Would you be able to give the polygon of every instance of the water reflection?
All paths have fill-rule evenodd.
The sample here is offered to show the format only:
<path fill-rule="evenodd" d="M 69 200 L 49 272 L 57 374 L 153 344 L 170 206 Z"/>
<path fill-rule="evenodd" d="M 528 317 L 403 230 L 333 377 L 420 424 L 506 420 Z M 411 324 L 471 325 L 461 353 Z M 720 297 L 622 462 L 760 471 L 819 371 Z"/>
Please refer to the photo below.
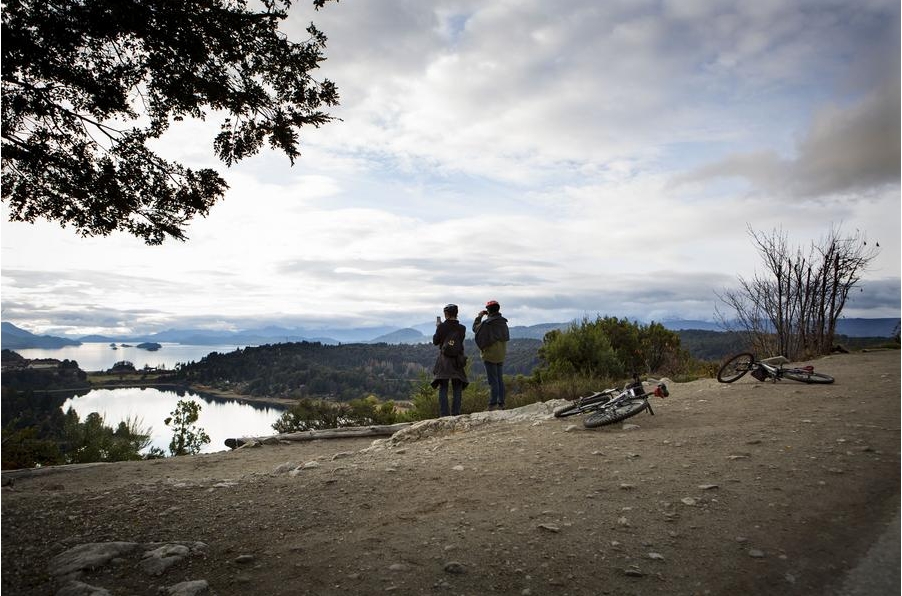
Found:
<path fill-rule="evenodd" d="M 83 395 L 68 399 L 62 406 L 64 412 L 71 406 L 82 420 L 92 412 L 98 412 L 104 417 L 106 425 L 115 428 L 119 423 L 129 418 L 137 419 L 145 430 L 151 426 L 152 445 L 167 452 L 173 433 L 164 423 L 181 399 L 199 402 L 202 407 L 196 427 L 204 429 L 211 439 L 210 443 L 204 446 L 201 453 L 207 453 L 227 450 L 224 444 L 225 438 L 251 436 L 266 436 L 276 434 L 271 425 L 281 416 L 284 409 L 280 407 L 251 405 L 234 401 L 202 396 L 189 391 L 164 390 L 152 388 L 119 388 L 115 389 L 94 389 Z"/>

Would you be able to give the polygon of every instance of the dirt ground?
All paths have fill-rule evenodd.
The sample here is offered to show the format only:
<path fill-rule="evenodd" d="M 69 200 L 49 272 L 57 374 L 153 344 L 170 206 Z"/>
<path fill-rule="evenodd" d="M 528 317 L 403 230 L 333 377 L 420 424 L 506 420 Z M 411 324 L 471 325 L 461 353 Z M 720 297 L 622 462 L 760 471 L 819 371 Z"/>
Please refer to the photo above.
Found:
<path fill-rule="evenodd" d="M 846 578 L 888 528 L 898 533 L 900 486 L 900 354 L 889 351 L 836 355 L 813 362 L 817 370 L 836 376 L 834 385 L 768 384 L 746 377 L 729 386 L 706 380 L 670 385 L 671 397 L 653 400 L 655 416 L 644 413 L 612 427 L 586 430 L 577 418 L 512 421 L 499 417 L 465 431 L 439 433 L 395 445 L 366 438 L 311 441 L 163 460 L 77 467 L 17 477 L 5 473 L 2 494 L 2 588 L 5 594 L 129 594 L 400 594 L 825 595 L 850 593 Z M 49 575 L 54 558 L 80 544 L 116 542 L 206 544 L 159 576 L 149 575 L 127 556 L 119 557 L 79 576 L 80 584 L 65 584 Z M 204 579 L 207 591 L 178 591 L 170 585 Z M 883 569 L 899 594 L 897 548 L 894 562 Z"/>

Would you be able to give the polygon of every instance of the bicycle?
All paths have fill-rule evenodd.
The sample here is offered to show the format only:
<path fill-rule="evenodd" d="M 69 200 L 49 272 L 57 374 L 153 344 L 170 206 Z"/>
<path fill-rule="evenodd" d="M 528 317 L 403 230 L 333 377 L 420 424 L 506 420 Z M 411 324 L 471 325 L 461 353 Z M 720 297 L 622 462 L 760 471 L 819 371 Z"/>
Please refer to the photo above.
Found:
<path fill-rule="evenodd" d="M 733 383 L 748 373 L 758 381 L 763 382 L 769 379 L 775 384 L 778 380 L 786 379 L 809 384 L 830 384 L 835 380 L 832 376 L 821 373 L 815 372 L 813 366 L 782 368 L 791 361 L 783 356 L 777 356 L 761 360 L 757 360 L 753 354 L 747 352 L 734 355 L 725 362 L 717 372 L 717 380 L 722 383 Z"/>
<path fill-rule="evenodd" d="M 595 392 L 588 396 L 580 397 L 572 404 L 557 408 L 553 413 L 555 417 L 566 417 L 598 409 L 603 404 L 609 401 L 619 391 L 616 389 L 607 389 L 600 392 Z"/>
<path fill-rule="evenodd" d="M 651 415 L 655 415 L 648 400 L 653 395 L 663 398 L 669 395 L 666 385 L 658 382 L 651 393 L 645 391 L 644 386 L 635 374 L 634 381 L 621 390 L 609 389 L 579 398 L 576 403 L 556 409 L 554 413 L 555 417 L 563 417 L 586 412 L 592 412 L 584 421 L 584 426 L 591 428 L 613 424 L 631 417 L 647 409 Z"/>

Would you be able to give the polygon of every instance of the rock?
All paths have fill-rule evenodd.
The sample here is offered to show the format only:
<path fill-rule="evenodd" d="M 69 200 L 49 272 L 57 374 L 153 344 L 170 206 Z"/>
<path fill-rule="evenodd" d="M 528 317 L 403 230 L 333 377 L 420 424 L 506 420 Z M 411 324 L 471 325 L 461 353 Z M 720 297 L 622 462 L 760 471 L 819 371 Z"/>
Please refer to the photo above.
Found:
<path fill-rule="evenodd" d="M 402 563 L 396 563 L 389 566 L 389 570 L 395 572 L 400 572 L 407 571 L 409 568 L 406 564 Z"/>
<path fill-rule="evenodd" d="M 141 561 L 140 566 L 142 570 L 150 575 L 157 576 L 161 575 L 172 566 L 185 559 L 189 555 L 190 551 L 188 547 L 180 544 L 167 544 L 153 550 L 145 552 Z"/>
<path fill-rule="evenodd" d="M 716 484 L 701 484 L 703 485 L 698 485 L 698 488 L 702 490 L 711 490 L 719 488 L 720 487 Z"/>
<path fill-rule="evenodd" d="M 455 561 L 451 561 L 444 565 L 444 571 L 447 573 L 454 574 L 458 575 L 466 573 L 466 567 L 461 563 Z"/>
<path fill-rule="evenodd" d="M 688 506 L 693 506 L 697 504 L 697 500 L 695 498 L 691 497 L 686 497 L 682 499 L 681 500 L 682 503 Z"/>
<path fill-rule="evenodd" d="M 763 558 L 766 556 L 764 552 L 760 550 L 756 549 L 751 549 L 748 551 L 748 555 L 753 558 Z"/>
<path fill-rule="evenodd" d="M 64 585 L 61 589 L 56 592 L 55 596 L 111 596 L 111 593 L 106 589 L 93 586 L 77 581 L 70 581 Z"/>
<path fill-rule="evenodd" d="M 254 555 L 246 554 L 242 554 L 235 558 L 234 563 L 241 565 L 247 565 L 255 562 L 256 558 Z"/>
<path fill-rule="evenodd" d="M 665 558 L 662 554 L 655 552 L 649 552 L 647 555 L 648 558 L 654 560 L 665 560 Z"/>
<path fill-rule="evenodd" d="M 547 523 L 543 523 L 538 526 L 538 528 L 549 532 L 556 533 L 560 533 L 560 529 L 557 525 Z"/>
<path fill-rule="evenodd" d="M 574 424 L 569 424 L 564 430 L 564 432 L 572 432 L 578 430 L 579 430 L 579 426 Z"/>
<path fill-rule="evenodd" d="M 159 593 L 163 596 L 196 596 L 209 592 L 209 583 L 205 580 L 194 580 L 177 583 L 171 586 L 160 588 Z"/>
<path fill-rule="evenodd" d="M 627 431 L 632 431 L 639 430 L 641 427 L 638 425 L 634 424 L 630 424 L 624 423 L 622 426 L 622 430 Z"/>
<path fill-rule="evenodd" d="M 321 466 L 321 464 L 317 461 L 313 460 L 307 462 L 302 465 L 299 469 L 305 470 L 317 468 Z"/>
<path fill-rule="evenodd" d="M 462 465 L 456 465 L 452 467 L 452 470 L 457 471 L 462 471 L 464 470 L 464 466 Z"/>
<path fill-rule="evenodd" d="M 631 577 L 644 577 L 645 575 L 639 568 L 635 567 L 631 567 L 624 570 L 624 574 Z"/>
<path fill-rule="evenodd" d="M 340 452 L 334 454 L 331 459 L 333 461 L 346 458 L 351 457 L 354 455 L 352 452 Z"/>
<path fill-rule="evenodd" d="M 108 542 L 104 543 L 89 543 L 76 546 L 58 555 L 51 560 L 48 569 L 49 574 L 58 578 L 80 573 L 85 570 L 101 567 L 113 559 L 129 554 L 139 547 L 139 543 L 129 542 Z"/>
<path fill-rule="evenodd" d="M 287 473 L 295 469 L 296 465 L 290 462 L 285 462 L 275 467 L 272 473 L 274 475 L 278 475 Z"/>

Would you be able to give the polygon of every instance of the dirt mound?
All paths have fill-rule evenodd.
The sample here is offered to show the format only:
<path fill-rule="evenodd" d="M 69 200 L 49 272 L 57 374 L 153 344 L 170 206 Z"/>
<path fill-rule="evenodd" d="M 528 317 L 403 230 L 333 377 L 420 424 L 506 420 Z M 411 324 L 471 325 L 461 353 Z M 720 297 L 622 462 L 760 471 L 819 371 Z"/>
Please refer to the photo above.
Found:
<path fill-rule="evenodd" d="M 671 396 L 654 402 L 655 417 L 644 413 L 619 426 L 585 430 L 579 418 L 553 419 L 543 405 L 527 416 L 480 414 L 459 422 L 441 421 L 410 440 L 346 439 L 302 442 L 173 459 L 65 468 L 15 479 L 2 489 L 2 588 L 13 594 L 93 593 L 128 594 L 401 594 L 834 594 L 843 589 L 848 573 L 899 517 L 900 372 L 898 351 L 834 355 L 811 364 L 837 378 L 835 385 L 769 384 L 745 378 L 729 386 L 710 380 L 670 385 Z M 898 550 L 894 564 L 898 590 Z"/>

